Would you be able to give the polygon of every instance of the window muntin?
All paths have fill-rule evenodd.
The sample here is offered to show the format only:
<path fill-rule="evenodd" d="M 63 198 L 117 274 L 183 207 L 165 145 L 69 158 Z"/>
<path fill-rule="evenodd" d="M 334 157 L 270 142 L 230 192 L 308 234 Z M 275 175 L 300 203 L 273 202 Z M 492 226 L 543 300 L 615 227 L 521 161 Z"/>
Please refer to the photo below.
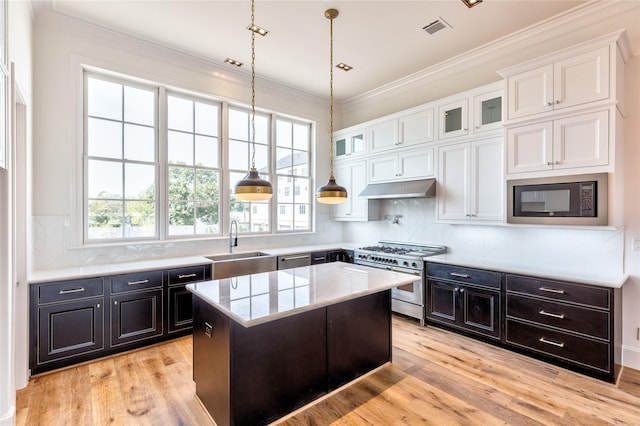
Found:
<path fill-rule="evenodd" d="M 220 218 L 220 200 L 221 182 L 219 122 L 220 112 L 220 104 L 169 94 L 167 98 L 167 146 L 168 178 L 168 236 L 205 235 L 221 235 Z"/>
<path fill-rule="evenodd" d="M 90 240 L 113 240 L 135 238 L 153 238 L 158 236 L 157 219 L 157 184 L 156 117 L 157 91 L 154 87 L 137 86 L 104 77 L 86 75 L 86 101 L 85 105 L 86 133 L 85 153 L 86 157 L 86 212 L 85 239 Z"/>

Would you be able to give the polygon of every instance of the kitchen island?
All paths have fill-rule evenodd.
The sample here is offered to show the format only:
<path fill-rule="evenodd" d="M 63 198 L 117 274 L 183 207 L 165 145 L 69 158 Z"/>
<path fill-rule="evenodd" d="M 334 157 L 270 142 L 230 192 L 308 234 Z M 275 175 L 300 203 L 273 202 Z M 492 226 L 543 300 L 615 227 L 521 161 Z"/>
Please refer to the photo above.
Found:
<path fill-rule="evenodd" d="M 193 373 L 197 395 L 218 426 L 229 425 L 257 425 L 272 422 L 391 360 L 391 327 L 390 288 L 413 282 L 416 276 L 340 262 L 336 262 L 190 284 L 186 287 L 193 293 L 193 312 L 194 316 L 193 345 L 194 356 Z"/>

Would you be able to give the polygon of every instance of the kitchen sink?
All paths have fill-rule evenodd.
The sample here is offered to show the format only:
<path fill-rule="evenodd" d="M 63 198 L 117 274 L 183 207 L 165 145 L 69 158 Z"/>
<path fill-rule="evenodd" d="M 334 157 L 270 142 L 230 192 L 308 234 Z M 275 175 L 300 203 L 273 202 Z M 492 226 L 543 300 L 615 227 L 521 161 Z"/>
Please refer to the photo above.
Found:
<path fill-rule="evenodd" d="M 246 275 L 256 273 L 273 271 L 277 269 L 277 256 L 257 251 L 259 252 L 249 252 L 227 253 L 211 255 L 206 257 L 213 261 L 213 266 L 212 279 L 219 279 L 242 275 Z"/>

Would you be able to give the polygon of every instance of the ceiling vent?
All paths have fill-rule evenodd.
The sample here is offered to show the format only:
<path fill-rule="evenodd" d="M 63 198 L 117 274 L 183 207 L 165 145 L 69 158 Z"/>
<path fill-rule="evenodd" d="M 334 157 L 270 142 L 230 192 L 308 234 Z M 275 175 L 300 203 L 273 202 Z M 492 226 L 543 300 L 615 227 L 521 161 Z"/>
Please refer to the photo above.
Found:
<path fill-rule="evenodd" d="M 451 28 L 451 27 L 443 18 L 439 17 L 438 19 L 423 27 L 423 30 L 432 35 L 437 32 L 443 29 L 447 28 Z"/>

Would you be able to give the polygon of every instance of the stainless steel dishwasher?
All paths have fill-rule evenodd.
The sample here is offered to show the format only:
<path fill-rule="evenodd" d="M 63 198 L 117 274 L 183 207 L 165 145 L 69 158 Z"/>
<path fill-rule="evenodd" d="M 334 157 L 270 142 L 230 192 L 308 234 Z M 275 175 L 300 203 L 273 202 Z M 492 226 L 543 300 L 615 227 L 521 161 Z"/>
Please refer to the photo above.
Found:
<path fill-rule="evenodd" d="M 290 255 L 278 256 L 277 262 L 278 270 L 298 267 L 305 266 L 309 266 L 311 263 L 311 253 L 303 253 L 301 254 L 294 254 Z"/>

